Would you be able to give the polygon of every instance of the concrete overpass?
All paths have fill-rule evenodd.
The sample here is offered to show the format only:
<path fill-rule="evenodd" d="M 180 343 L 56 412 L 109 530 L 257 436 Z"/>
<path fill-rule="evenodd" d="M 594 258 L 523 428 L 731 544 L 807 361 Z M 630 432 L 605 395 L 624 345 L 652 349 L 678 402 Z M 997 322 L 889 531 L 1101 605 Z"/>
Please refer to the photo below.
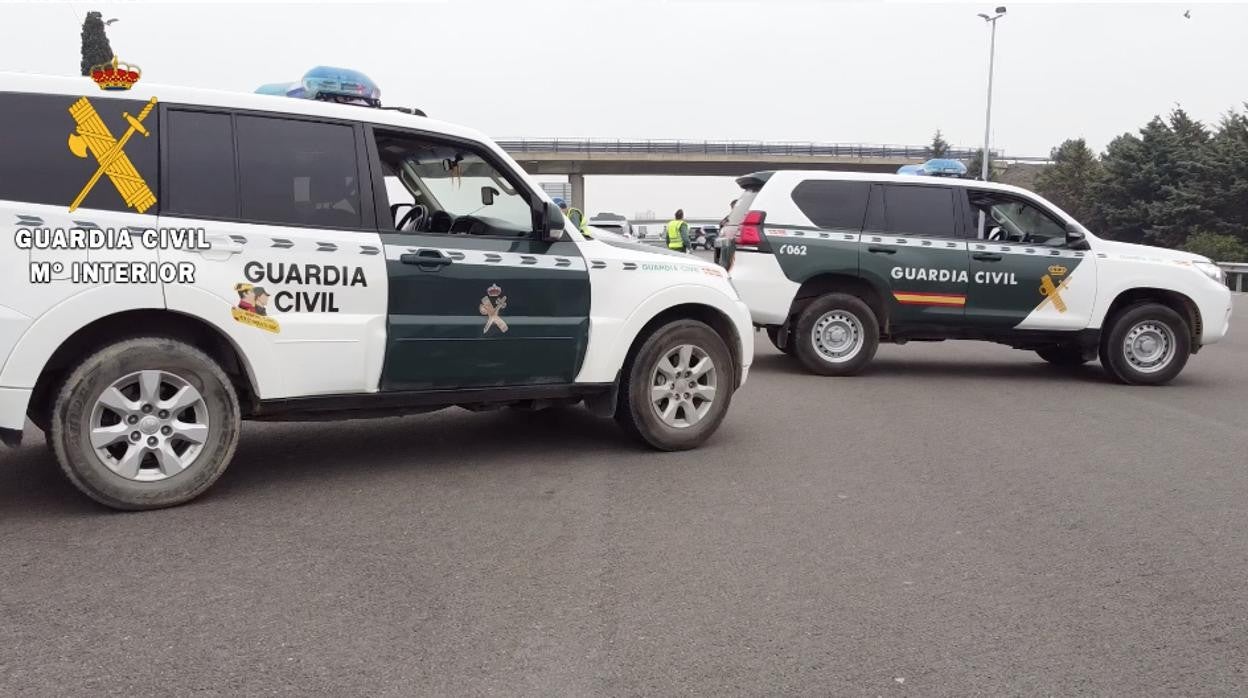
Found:
<path fill-rule="evenodd" d="M 567 175 L 572 188 L 572 205 L 584 210 L 584 176 L 589 175 L 639 175 L 736 176 L 755 171 L 777 169 L 810 169 L 892 173 L 903 165 L 920 163 L 930 158 L 925 146 L 786 142 L 575 139 L 502 139 L 497 142 L 531 174 Z M 945 157 L 968 160 L 978 152 L 978 148 L 952 148 Z M 1003 158 L 1001 153 L 993 152 L 994 160 Z M 1047 158 L 1016 158 L 1020 160 L 1043 160 Z"/>

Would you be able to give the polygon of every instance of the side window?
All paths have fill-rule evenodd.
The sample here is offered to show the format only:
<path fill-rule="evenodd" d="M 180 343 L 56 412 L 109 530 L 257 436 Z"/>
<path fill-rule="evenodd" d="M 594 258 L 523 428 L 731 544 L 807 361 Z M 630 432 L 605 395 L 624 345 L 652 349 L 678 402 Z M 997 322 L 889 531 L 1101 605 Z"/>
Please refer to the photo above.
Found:
<path fill-rule="evenodd" d="M 351 126 L 280 118 L 239 115 L 235 119 L 236 128 L 241 216 L 243 220 L 289 225 L 346 228 L 360 227 L 362 223 L 354 130 Z"/>
<path fill-rule="evenodd" d="M 975 192 L 970 199 L 973 208 L 986 214 L 985 238 L 995 241 L 1060 245 L 1065 243 L 1066 236 L 1065 226 L 1035 205 L 1020 199 L 989 192 Z"/>
<path fill-rule="evenodd" d="M 949 187 L 885 185 L 884 192 L 886 231 L 892 233 L 923 236 L 953 237 L 958 233 L 959 227 L 956 223 L 953 193 Z"/>
<path fill-rule="evenodd" d="M 406 133 L 378 131 L 376 137 L 377 152 L 381 164 L 388 204 L 393 216 L 392 226 L 399 232 L 439 233 L 515 237 L 526 237 L 532 234 L 534 215 L 530 199 L 514 176 L 496 166 L 476 148 L 460 143 L 446 142 Z"/>
<path fill-rule="evenodd" d="M 871 186 L 869 182 L 827 180 L 807 180 L 800 183 L 792 192 L 792 199 L 801 211 L 819 228 L 847 229 L 856 231 L 862 228 Z"/>
<path fill-rule="evenodd" d="M 230 114 L 176 110 L 170 110 L 167 114 L 166 168 L 164 174 L 166 197 L 162 210 L 168 213 L 192 216 L 233 219 L 238 217 L 237 187 L 232 123 Z"/>
<path fill-rule="evenodd" d="M 18 93 L 0 93 L 0 113 L 4 126 L 0 131 L 0 199 L 67 207 L 85 192 L 80 208 L 148 214 L 157 214 L 158 109 L 149 110 L 140 123 L 151 135 L 132 134 L 122 149 L 124 158 L 114 162 L 92 186 L 87 186 L 100 167 L 100 160 L 131 127 L 122 113 L 139 116 L 148 104 L 140 100 L 104 98 L 97 91 L 87 97 Z"/>

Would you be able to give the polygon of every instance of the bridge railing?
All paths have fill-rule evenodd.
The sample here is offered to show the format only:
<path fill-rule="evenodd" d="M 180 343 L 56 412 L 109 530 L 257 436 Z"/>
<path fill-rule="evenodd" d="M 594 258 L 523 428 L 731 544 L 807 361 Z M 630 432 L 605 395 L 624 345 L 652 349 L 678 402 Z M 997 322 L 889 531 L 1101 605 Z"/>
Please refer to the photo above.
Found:
<path fill-rule="evenodd" d="M 1241 292 L 1248 291 L 1248 263 L 1228 263 L 1222 262 L 1217 264 L 1226 272 L 1226 281 L 1227 285 L 1232 291 Z"/>
<path fill-rule="evenodd" d="M 640 140 L 576 138 L 507 138 L 496 141 L 505 150 L 512 153 L 537 152 L 598 153 L 607 154 L 632 154 L 636 153 L 722 155 L 855 157 L 859 158 L 884 157 L 919 159 L 930 157 L 926 147 L 919 145 L 766 141 L 649 139 Z M 953 159 L 969 159 L 979 152 L 978 148 L 954 147 L 944 156 Z M 992 151 L 994 160 L 1006 157 L 1001 151 Z M 1028 160 L 1040 158 L 1010 158 L 1017 160 Z"/>

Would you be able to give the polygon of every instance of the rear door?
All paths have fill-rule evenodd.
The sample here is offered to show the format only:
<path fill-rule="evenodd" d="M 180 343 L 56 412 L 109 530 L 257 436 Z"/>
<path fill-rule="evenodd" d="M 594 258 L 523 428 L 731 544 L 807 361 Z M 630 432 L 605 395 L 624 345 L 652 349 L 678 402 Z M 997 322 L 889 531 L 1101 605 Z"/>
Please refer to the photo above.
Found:
<path fill-rule="evenodd" d="M 162 260 L 191 263 L 195 269 L 195 284 L 165 286 L 169 308 L 218 323 L 247 355 L 264 398 L 375 391 L 381 364 L 385 313 L 386 281 L 369 189 L 360 171 L 367 171 L 361 127 L 346 121 L 167 104 L 162 114 L 162 227 L 204 231 L 209 247 L 171 245 L 160 250 Z"/>
<path fill-rule="evenodd" d="M 115 99 L 96 91 L 88 96 L 0 92 L 0 110 L 5 126 L 0 131 L 0 220 L 7 230 L 0 248 L 0 359 L 36 318 L 63 304 L 83 303 L 83 299 L 100 298 L 94 291 L 108 285 L 107 297 L 122 308 L 156 308 L 164 305 L 160 282 L 149 277 L 158 252 L 142 244 L 141 232 L 157 225 L 158 113 L 152 102 L 133 98 Z M 109 274 L 128 273 L 126 281 L 110 281 Z M 93 245 L 87 235 L 94 235 L 102 245 Z"/>
<path fill-rule="evenodd" d="M 377 202 L 389 284 L 388 336 L 382 390 L 454 389 L 572 383 L 588 343 L 590 292 L 587 266 L 575 241 L 544 242 L 535 234 L 537 195 L 482 145 L 429 134 L 379 129 L 371 134 L 375 188 L 385 200 Z"/>
<path fill-rule="evenodd" d="M 866 223 L 861 238 L 860 268 L 862 276 L 877 288 L 887 289 L 890 321 L 894 327 L 958 327 L 963 321 L 968 282 L 966 240 L 961 237 L 964 229 L 962 212 L 951 186 L 889 183 L 872 185 Z"/>

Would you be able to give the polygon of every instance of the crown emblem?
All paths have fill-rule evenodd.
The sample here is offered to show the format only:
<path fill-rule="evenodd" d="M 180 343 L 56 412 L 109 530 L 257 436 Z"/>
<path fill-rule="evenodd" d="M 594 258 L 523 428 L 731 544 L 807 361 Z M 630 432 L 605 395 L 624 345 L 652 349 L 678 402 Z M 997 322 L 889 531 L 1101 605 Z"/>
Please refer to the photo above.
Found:
<path fill-rule="evenodd" d="M 487 290 L 487 295 L 492 298 L 496 298 L 500 296 L 503 290 L 497 285 L 495 284 L 490 286 Z"/>
<path fill-rule="evenodd" d="M 125 63 L 120 63 L 115 55 L 110 63 L 95 66 L 91 68 L 90 78 L 103 90 L 128 90 L 139 80 L 141 73 L 139 66 Z"/>
<path fill-rule="evenodd" d="M 1048 268 L 1048 270 L 1051 275 L 1058 276 L 1066 274 L 1067 268 L 1063 266 L 1059 265 L 1053 265 Z"/>

